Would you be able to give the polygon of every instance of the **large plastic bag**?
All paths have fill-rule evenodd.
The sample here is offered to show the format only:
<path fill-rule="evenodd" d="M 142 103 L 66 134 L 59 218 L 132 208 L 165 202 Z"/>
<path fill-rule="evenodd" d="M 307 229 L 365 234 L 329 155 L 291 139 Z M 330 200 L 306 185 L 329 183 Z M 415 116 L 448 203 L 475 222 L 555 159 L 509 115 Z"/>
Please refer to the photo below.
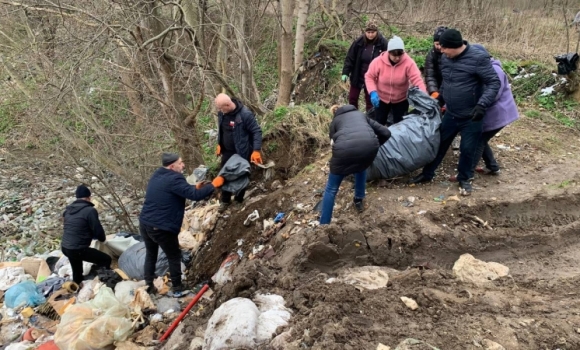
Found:
<path fill-rule="evenodd" d="M 11 308 L 15 308 L 23 306 L 28 306 L 35 307 L 45 302 L 45 299 L 43 295 L 37 291 L 36 284 L 31 281 L 25 281 L 11 287 L 7 290 L 5 294 L 4 301 L 7 307 Z"/>
<path fill-rule="evenodd" d="M 400 122 L 390 127 L 391 137 L 386 143 L 382 145 L 372 165 L 367 170 L 367 180 L 388 179 L 408 174 L 426 165 L 435 159 L 439 148 L 440 140 L 439 127 L 441 123 L 441 119 L 438 102 L 414 86 L 408 92 L 408 98 L 410 105 L 414 107 L 414 112 L 408 115 Z"/>
<path fill-rule="evenodd" d="M 222 304 L 219 308 L 215 310 L 208 323 L 204 338 L 204 350 L 238 349 L 255 349 L 257 345 L 256 333 L 257 335 L 258 318 L 260 313 L 256 305 L 250 299 L 242 298 L 233 298 Z"/>
<path fill-rule="evenodd" d="M 20 266 L 10 266 L 8 267 L 0 268 L 0 290 L 4 291 L 13 286 L 24 281 L 31 280 L 35 279 L 30 275 L 25 273 L 24 268 Z"/>
<path fill-rule="evenodd" d="M 78 350 L 114 349 L 113 342 L 126 340 L 133 333 L 133 327 L 130 317 L 130 309 L 116 299 L 111 289 L 107 287 L 101 287 L 93 300 L 83 303 L 70 306 L 62 316 L 61 321 L 54 336 L 54 340 L 59 349 Z"/>
<path fill-rule="evenodd" d="M 119 267 L 122 271 L 126 273 L 129 278 L 139 280 L 144 280 L 144 266 L 146 253 L 145 242 L 141 242 L 132 246 L 122 253 L 118 261 Z M 157 276 L 163 276 L 168 271 L 169 267 L 168 259 L 163 251 L 159 248 L 158 258 L 157 260 L 155 272 Z"/>
<path fill-rule="evenodd" d="M 118 300 L 124 304 L 129 304 L 134 298 L 135 292 L 138 288 L 146 285 L 146 281 L 141 281 L 137 282 L 133 281 L 123 281 L 116 284 L 115 289 L 115 295 Z"/>

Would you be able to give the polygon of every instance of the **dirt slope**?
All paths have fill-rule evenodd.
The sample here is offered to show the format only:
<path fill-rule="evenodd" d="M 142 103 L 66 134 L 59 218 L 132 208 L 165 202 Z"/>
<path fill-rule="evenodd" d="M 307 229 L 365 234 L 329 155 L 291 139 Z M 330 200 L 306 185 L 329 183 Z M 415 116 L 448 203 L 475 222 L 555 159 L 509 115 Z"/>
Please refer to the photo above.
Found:
<path fill-rule="evenodd" d="M 276 191 L 256 191 L 243 210 L 230 211 L 221 219 L 209 243 L 196 256 L 190 277 L 197 280 L 208 279 L 228 253 L 241 249 L 245 256 L 234 272 L 234 281 L 217 288 L 213 303 L 204 306 L 197 317 L 187 318 L 183 341 L 202 331 L 213 309 L 234 296 L 251 297 L 256 291 L 282 294 L 294 313 L 290 326 L 292 330 L 287 349 L 376 349 L 378 342 L 394 347 L 406 338 L 420 339 L 442 349 L 486 349 L 487 339 L 499 343 L 507 349 L 580 349 L 580 302 L 577 295 L 580 284 L 580 196 L 577 183 L 580 179 L 577 154 L 579 135 L 569 130 L 524 119 L 502 132 L 492 145 L 503 168 L 499 177 L 476 175 L 474 195 L 456 202 L 448 198 L 458 193 L 456 184 L 446 181 L 457 158 L 450 152 L 435 181 L 431 184 L 408 187 L 403 179 L 369 185 L 366 211 L 359 216 L 352 208 L 352 184 L 345 181 L 337 199 L 333 224 L 323 228 L 310 228 L 307 223 L 317 217 L 309 211 L 301 212 L 296 206 L 311 208 L 320 198 L 326 179 L 324 162 L 329 154 Z M 469 253 L 482 260 L 498 262 L 510 267 L 510 276 L 480 285 L 459 282 L 450 269 L 462 253 Z M 360 292 L 351 285 L 325 282 L 347 267 L 369 265 L 393 267 L 387 288 Z M 262 218 L 274 217 L 277 212 L 293 213 L 286 226 L 269 240 L 262 238 L 260 223 L 245 227 L 242 223 L 248 214 L 257 208 Z M 270 258 L 247 260 L 256 242 L 272 245 L 276 254 Z M 400 300 L 401 295 L 414 298 L 420 309 L 411 312 Z M 488 224 L 483 226 L 475 217 Z M 411 207 L 409 197 L 415 197 Z"/>

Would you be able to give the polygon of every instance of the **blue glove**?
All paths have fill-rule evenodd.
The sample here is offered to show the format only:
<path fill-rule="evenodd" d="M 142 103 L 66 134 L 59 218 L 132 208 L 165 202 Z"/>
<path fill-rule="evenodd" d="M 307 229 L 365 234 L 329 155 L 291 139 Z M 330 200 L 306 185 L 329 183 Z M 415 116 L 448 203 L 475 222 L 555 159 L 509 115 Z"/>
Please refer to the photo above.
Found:
<path fill-rule="evenodd" d="M 378 108 L 379 107 L 380 99 L 377 92 L 376 91 L 372 91 L 370 94 L 370 98 L 372 105 L 376 108 Z"/>

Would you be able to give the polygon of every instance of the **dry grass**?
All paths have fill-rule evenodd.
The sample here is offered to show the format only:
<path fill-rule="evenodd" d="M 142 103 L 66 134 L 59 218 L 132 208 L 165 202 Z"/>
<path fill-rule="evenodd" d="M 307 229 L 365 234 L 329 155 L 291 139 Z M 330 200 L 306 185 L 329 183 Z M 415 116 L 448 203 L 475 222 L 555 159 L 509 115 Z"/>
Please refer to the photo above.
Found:
<path fill-rule="evenodd" d="M 578 9 L 571 7 L 563 10 L 563 5 L 557 1 L 552 2 L 539 0 L 525 1 L 512 1 L 491 0 L 487 1 L 427 1 L 409 2 L 406 8 L 400 8 L 399 16 L 393 16 L 391 10 L 383 17 L 388 24 L 400 28 L 407 32 L 425 35 L 431 35 L 434 28 L 440 24 L 459 29 L 466 40 L 484 44 L 492 51 L 501 56 L 515 59 L 532 60 L 554 64 L 553 56 L 557 54 L 575 50 L 579 36 L 575 29 L 566 26 L 566 18 L 569 24 Z M 568 35 L 570 38 L 568 50 Z M 469 6 L 474 3 L 480 4 Z"/>

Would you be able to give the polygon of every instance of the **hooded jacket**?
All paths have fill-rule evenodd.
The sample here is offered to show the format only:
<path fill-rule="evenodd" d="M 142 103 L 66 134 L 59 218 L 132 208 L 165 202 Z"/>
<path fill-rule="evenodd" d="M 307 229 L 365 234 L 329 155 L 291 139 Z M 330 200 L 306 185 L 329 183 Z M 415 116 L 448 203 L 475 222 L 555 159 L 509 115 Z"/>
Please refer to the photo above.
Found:
<path fill-rule="evenodd" d="M 388 52 L 384 52 L 376 59 L 372 61 L 365 76 L 365 83 L 369 93 L 373 91 L 377 92 L 381 101 L 385 103 L 398 103 L 404 101 L 407 97 L 407 92 L 411 84 L 426 92 L 426 88 L 421 76 L 421 73 L 413 59 L 406 53 L 402 55 L 400 61 L 393 66 L 390 60 Z"/>
<path fill-rule="evenodd" d="M 348 175 L 360 172 L 366 170 L 373 162 L 378 152 L 380 146 L 390 138 L 391 134 L 388 128 L 367 117 L 367 115 L 361 112 L 351 105 L 346 105 L 339 108 L 336 112 L 333 121 L 331 122 L 329 135 L 333 141 L 332 152 L 332 156 L 330 160 L 330 173 L 338 175 Z"/>
<path fill-rule="evenodd" d="M 487 110 L 483 122 L 483 131 L 485 132 L 499 129 L 513 122 L 519 118 L 519 114 L 506 73 L 503 71 L 501 63 L 499 60 L 492 59 L 491 61 L 493 68 L 497 74 L 500 82 L 500 88 L 495 101 Z"/>
<path fill-rule="evenodd" d="M 198 190 L 187 182 L 184 176 L 180 173 L 161 167 L 154 172 L 149 181 L 146 191 L 145 199 L 143 207 L 139 217 L 140 223 L 176 234 L 180 232 L 183 220 L 186 198 L 195 201 L 200 201 L 210 196 L 214 191 L 214 185 L 208 184 Z"/>
<path fill-rule="evenodd" d="M 106 238 L 104 231 L 99 219 L 97 210 L 94 208 L 94 204 L 88 201 L 82 199 L 78 199 L 67 206 L 63 214 L 64 225 L 63 226 L 63 234 L 61 246 L 67 249 L 82 249 L 87 248 L 91 245 L 91 241 L 94 239 L 104 242 Z"/>
<path fill-rule="evenodd" d="M 446 104 L 446 116 L 461 119 L 471 118 L 474 107 L 478 104 L 487 109 L 494 103 L 500 87 L 500 82 L 496 73 L 491 64 L 488 53 L 473 47 L 464 41 L 466 47 L 463 52 L 454 58 L 442 57 L 441 68 L 443 83 L 440 88 L 440 92 Z"/>
<path fill-rule="evenodd" d="M 251 152 L 261 150 L 262 142 L 262 132 L 253 113 L 238 100 L 232 98 L 232 102 L 237 106 L 232 112 L 227 113 L 228 116 L 233 116 L 235 124 L 233 134 L 236 153 L 245 159 L 250 159 Z M 224 116 L 223 112 L 218 112 L 218 144 L 223 148 L 222 140 L 223 136 L 222 123 Z"/>
<path fill-rule="evenodd" d="M 365 82 L 365 76 L 366 71 L 361 71 L 362 67 L 362 56 L 365 46 L 367 45 L 365 39 L 365 33 L 351 44 L 343 65 L 342 75 L 350 76 L 350 82 L 352 86 L 361 87 Z M 379 31 L 373 44 L 372 60 L 379 56 L 382 52 L 386 52 L 388 47 L 388 40 L 381 35 Z"/>

